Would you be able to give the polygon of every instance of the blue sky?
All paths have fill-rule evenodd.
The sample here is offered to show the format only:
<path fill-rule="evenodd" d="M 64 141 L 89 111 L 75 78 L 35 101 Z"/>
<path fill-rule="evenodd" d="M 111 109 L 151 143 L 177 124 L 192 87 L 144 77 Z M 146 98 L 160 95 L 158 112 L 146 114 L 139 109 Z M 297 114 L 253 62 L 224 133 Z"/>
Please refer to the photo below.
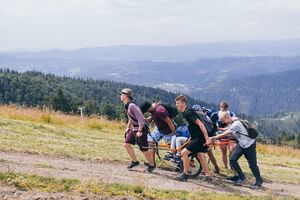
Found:
<path fill-rule="evenodd" d="M 300 0 L 294 0 L 0 0 L 0 51 L 23 50 L 40 50 L 56 48 L 67 49 L 125 44 L 140 45 L 178 45 L 192 43 L 203 43 L 227 40 L 269 40 L 300 38 Z"/>

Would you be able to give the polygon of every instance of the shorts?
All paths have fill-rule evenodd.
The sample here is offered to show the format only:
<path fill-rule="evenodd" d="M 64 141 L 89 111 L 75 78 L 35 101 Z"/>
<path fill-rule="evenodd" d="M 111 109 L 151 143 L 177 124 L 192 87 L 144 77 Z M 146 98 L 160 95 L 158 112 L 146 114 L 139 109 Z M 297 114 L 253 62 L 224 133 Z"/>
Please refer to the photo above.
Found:
<path fill-rule="evenodd" d="M 152 131 L 148 137 L 148 141 L 154 141 L 158 143 L 162 138 L 164 139 L 165 143 L 169 143 L 171 140 L 173 135 L 172 133 L 166 134 L 163 133 L 156 128 L 155 129 L 153 132 Z"/>
<path fill-rule="evenodd" d="M 136 137 L 137 131 L 129 130 L 129 131 L 126 135 L 125 139 L 125 143 L 131 144 L 134 145 L 137 143 L 139 147 L 140 151 L 147 151 L 148 149 L 147 133 L 143 133 L 141 137 L 137 137 L 137 135 Z"/>
<path fill-rule="evenodd" d="M 190 141 L 185 148 L 193 153 L 199 153 L 199 152 L 203 153 L 207 153 L 208 151 L 208 146 L 202 146 L 206 143 L 201 142 L 200 139 L 196 138 L 195 139 L 191 139 Z"/>

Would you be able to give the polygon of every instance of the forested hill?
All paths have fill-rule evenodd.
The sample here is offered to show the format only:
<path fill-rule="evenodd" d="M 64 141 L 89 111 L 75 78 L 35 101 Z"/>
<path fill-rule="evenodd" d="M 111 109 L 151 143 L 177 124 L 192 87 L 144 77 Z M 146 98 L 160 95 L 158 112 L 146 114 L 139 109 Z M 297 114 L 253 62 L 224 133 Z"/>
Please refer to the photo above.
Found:
<path fill-rule="evenodd" d="M 265 115 L 283 112 L 300 112 L 300 69 L 292 70 L 271 74 L 261 75 L 224 81 L 217 83 L 212 87 L 199 91 L 195 91 L 195 95 L 206 101 L 217 103 L 225 99 L 230 102 L 230 106 L 233 110 L 251 115 Z"/>
<path fill-rule="evenodd" d="M 8 103 L 30 106 L 47 106 L 67 113 L 72 112 L 78 112 L 78 107 L 83 105 L 85 114 L 102 114 L 106 115 L 110 118 L 119 118 L 120 114 L 123 109 L 120 100 L 119 95 L 122 88 L 128 87 L 133 90 L 135 100 L 138 104 L 146 100 L 151 101 L 154 99 L 158 99 L 164 102 L 174 104 L 174 100 L 177 94 L 158 89 L 153 88 L 109 81 L 63 77 L 32 71 L 21 73 L 5 69 L 0 69 L 0 103 L 5 104 L 10 104 Z M 208 104 L 201 101 L 189 98 L 191 104 L 199 103 L 208 106 Z"/>

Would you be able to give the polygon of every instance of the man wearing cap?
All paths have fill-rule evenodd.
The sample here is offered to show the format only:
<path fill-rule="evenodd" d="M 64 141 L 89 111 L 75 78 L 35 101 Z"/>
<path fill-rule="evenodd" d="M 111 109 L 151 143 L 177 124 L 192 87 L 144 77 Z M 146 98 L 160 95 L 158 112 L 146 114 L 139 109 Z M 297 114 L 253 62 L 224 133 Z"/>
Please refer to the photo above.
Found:
<path fill-rule="evenodd" d="M 149 129 L 146 123 L 146 120 L 141 112 L 140 108 L 133 102 L 132 94 L 132 90 L 128 88 L 126 88 L 121 91 L 120 98 L 123 103 L 125 107 L 128 118 L 128 123 L 127 125 L 124 145 L 132 161 L 130 165 L 126 168 L 130 169 L 138 165 L 139 165 L 139 161 L 137 159 L 134 151 L 132 147 L 135 143 L 137 143 L 139 147 L 140 151 L 142 151 L 149 164 L 150 165 L 146 168 L 148 172 L 152 172 L 156 167 L 151 155 L 151 153 L 148 149 L 147 134 Z"/>
<path fill-rule="evenodd" d="M 176 132 L 176 128 L 166 108 L 161 104 L 157 102 L 153 102 L 151 105 L 149 102 L 146 102 L 142 103 L 141 108 L 142 113 L 148 112 L 152 115 L 148 118 L 148 122 L 154 121 L 156 127 L 154 131 L 150 133 L 149 137 L 148 138 L 149 144 L 153 146 L 154 142 L 158 143 L 162 138 L 164 139 L 166 143 L 170 142 L 172 137 Z M 151 149 L 153 160 L 155 160 L 155 152 Z"/>

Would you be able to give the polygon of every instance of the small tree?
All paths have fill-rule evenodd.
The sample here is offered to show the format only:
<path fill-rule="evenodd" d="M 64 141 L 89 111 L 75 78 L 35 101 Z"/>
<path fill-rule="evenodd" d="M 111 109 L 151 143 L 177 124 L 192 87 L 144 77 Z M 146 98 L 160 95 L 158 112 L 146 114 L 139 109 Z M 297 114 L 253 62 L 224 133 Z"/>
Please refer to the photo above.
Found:
<path fill-rule="evenodd" d="M 84 107 L 83 110 L 84 114 L 88 115 L 88 116 L 92 114 L 96 114 L 100 111 L 99 110 L 97 106 L 92 100 L 89 100 L 84 103 Z"/>

